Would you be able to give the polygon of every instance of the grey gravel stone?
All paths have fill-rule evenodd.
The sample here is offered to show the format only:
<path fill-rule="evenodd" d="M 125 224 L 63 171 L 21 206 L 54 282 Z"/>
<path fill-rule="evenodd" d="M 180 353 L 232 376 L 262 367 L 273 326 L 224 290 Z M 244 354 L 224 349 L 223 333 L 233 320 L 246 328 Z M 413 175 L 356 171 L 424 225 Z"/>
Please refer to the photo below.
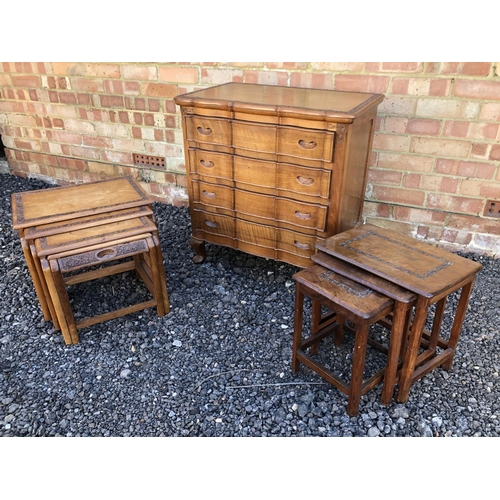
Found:
<path fill-rule="evenodd" d="M 462 436 L 500 436 L 499 332 L 500 318 L 496 291 L 500 284 L 500 262 L 487 257 L 466 255 L 485 266 L 476 279 L 452 370 L 435 369 L 412 386 L 407 404 L 380 405 L 381 385 L 361 397 L 359 416 L 346 416 L 347 396 L 302 365 L 297 375 L 290 370 L 295 287 L 291 276 L 299 269 L 283 263 L 260 258 L 208 243 L 206 262 L 197 266 L 191 259 L 189 209 L 155 204 L 172 312 L 159 319 L 154 308 L 82 329 L 78 345 L 66 346 L 52 324 L 44 321 L 23 255 L 18 235 L 12 230 L 11 196 L 13 192 L 51 187 L 41 181 L 0 174 L 0 409 L 0 436 L 377 436 L 381 437 Z M 131 273 L 69 287 L 72 306 L 77 318 L 92 315 L 113 304 L 150 296 Z M 350 372 L 349 336 L 328 363 L 341 362 L 344 376 Z M 375 351 L 367 349 L 367 372 L 376 367 Z M 444 326 L 449 327 L 452 317 L 445 313 Z M 447 302 L 455 305 L 458 298 L 451 296 Z M 305 320 L 310 319 L 310 308 L 305 311 Z"/>

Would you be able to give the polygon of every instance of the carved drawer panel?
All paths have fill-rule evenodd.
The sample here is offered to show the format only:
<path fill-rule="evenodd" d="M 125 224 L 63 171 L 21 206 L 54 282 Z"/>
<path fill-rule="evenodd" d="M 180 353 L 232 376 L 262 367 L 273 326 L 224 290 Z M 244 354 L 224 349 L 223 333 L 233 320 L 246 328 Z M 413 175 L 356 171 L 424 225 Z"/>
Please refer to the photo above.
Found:
<path fill-rule="evenodd" d="M 276 145 L 277 127 L 268 125 L 247 123 L 234 121 L 232 124 L 232 141 L 233 145 L 239 154 L 243 154 L 247 156 L 253 156 L 260 157 L 259 153 L 266 153 L 276 155 Z"/>
<path fill-rule="evenodd" d="M 219 145 L 231 145 L 231 125 L 229 120 L 209 118 L 197 116 L 188 116 L 186 119 L 186 130 L 188 142 L 194 142 L 208 145 L 212 144 Z"/>
<path fill-rule="evenodd" d="M 302 195 L 307 199 L 317 197 L 327 200 L 329 196 L 331 171 L 316 169 L 289 164 L 247 159 L 234 157 L 234 178 L 236 187 L 262 193 L 293 198 Z"/>
<path fill-rule="evenodd" d="M 204 182 L 193 181 L 192 185 L 193 187 L 193 202 L 211 206 L 225 208 L 230 210 L 234 210 L 234 191 L 232 188 L 215 184 L 211 184 Z"/>
<path fill-rule="evenodd" d="M 278 142 L 277 149 L 279 154 L 289 156 L 331 162 L 333 161 L 334 132 L 325 132 L 289 127 L 279 127 L 278 132 Z"/>
<path fill-rule="evenodd" d="M 232 179 L 233 175 L 233 160 L 232 156 L 223 153 L 219 153 L 195 149 L 190 149 L 189 152 L 191 174 L 198 174 L 203 176 L 218 177 L 226 179 Z"/>
<path fill-rule="evenodd" d="M 327 214 L 327 207 L 324 206 L 302 203 L 291 200 L 237 190 L 234 192 L 235 198 L 235 211 L 247 220 L 268 219 L 270 225 L 275 225 L 275 221 L 290 224 L 295 226 L 313 229 L 320 231 L 324 231 L 326 226 Z"/>

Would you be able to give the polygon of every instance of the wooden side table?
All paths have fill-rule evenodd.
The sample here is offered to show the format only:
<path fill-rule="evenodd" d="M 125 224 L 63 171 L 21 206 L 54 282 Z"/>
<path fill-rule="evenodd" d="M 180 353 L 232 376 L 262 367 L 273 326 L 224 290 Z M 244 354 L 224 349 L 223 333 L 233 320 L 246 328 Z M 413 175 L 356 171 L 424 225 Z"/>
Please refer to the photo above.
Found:
<path fill-rule="evenodd" d="M 21 192 L 11 194 L 12 206 L 13 227 L 19 234 L 22 248 L 45 321 L 54 321 L 55 328 L 59 329 L 58 321 L 40 265 L 40 262 L 33 250 L 34 239 L 54 234 L 71 231 L 77 228 L 90 227 L 107 223 L 111 220 L 121 220 L 142 215 L 153 215 L 151 208 L 153 201 L 132 177 L 127 176 L 90 183 Z"/>
<path fill-rule="evenodd" d="M 442 365 L 447 371 L 451 368 L 475 277 L 482 267 L 479 263 L 395 232 L 370 224 L 365 224 L 319 242 L 315 247 L 320 251 L 338 258 L 417 294 L 417 301 L 399 384 L 397 400 L 405 403 L 408 399 L 411 385 L 433 369 Z M 450 294 L 460 290 L 460 296 L 448 340 L 441 336 L 442 321 L 447 298 Z M 437 304 L 431 334 L 422 343 L 424 327 L 431 304 Z M 426 347 L 419 355 L 419 349 L 424 342 Z M 438 346 L 443 350 L 437 353 Z"/>

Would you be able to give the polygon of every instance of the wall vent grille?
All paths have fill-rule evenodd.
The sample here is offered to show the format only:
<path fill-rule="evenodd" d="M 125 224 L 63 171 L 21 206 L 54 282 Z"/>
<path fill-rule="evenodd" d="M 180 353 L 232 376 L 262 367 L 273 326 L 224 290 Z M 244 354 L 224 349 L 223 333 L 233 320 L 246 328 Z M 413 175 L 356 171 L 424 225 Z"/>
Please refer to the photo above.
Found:
<path fill-rule="evenodd" d="M 165 162 L 165 158 L 161 157 L 153 156 L 138 154 L 134 154 L 134 164 L 140 166 L 144 166 L 151 167 L 160 168 L 164 169 L 166 165 Z"/>

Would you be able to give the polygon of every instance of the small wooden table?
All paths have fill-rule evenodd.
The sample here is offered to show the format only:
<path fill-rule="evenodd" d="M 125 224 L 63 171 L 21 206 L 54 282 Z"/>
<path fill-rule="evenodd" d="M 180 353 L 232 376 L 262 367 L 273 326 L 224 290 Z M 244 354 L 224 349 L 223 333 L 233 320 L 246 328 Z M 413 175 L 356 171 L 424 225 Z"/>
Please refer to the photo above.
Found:
<path fill-rule="evenodd" d="M 383 278 L 417 294 L 417 302 L 400 377 L 397 398 L 397 402 L 407 402 L 411 385 L 437 366 L 443 365 L 448 371 L 451 367 L 475 277 L 482 267 L 479 263 L 395 232 L 370 224 L 365 224 L 318 242 L 315 247 L 320 251 L 335 257 Z M 451 293 L 460 290 L 460 296 L 448 341 L 440 336 L 442 322 L 447 298 Z M 429 307 L 436 302 L 436 309 L 431 333 L 422 340 Z M 423 343 L 427 347 L 419 355 L 419 350 Z M 443 351 L 437 353 L 438 345 Z"/>
<path fill-rule="evenodd" d="M 14 193 L 12 195 L 12 206 L 13 228 L 19 232 L 22 248 L 34 285 L 45 320 L 54 322 L 54 326 L 59 329 L 58 321 L 40 264 L 40 260 L 34 249 L 35 239 L 89 227 L 107 224 L 111 221 L 124 220 L 140 216 L 154 216 L 151 207 L 154 202 L 130 175 L 96 182 Z"/>

